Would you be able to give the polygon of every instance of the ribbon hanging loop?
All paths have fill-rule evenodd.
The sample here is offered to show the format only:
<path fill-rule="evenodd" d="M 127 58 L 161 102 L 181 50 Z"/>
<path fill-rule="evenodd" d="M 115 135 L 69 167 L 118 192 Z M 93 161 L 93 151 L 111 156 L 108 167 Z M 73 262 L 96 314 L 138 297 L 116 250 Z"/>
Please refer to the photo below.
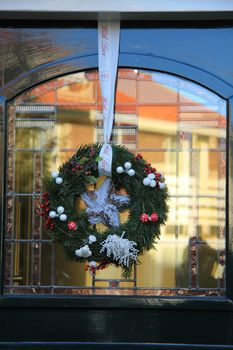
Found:
<path fill-rule="evenodd" d="M 100 20 L 98 23 L 98 49 L 99 71 L 99 75 L 102 99 L 103 113 L 103 128 L 104 144 L 100 152 L 100 157 L 103 159 L 98 163 L 99 176 L 111 176 L 112 153 L 112 149 L 109 143 L 111 137 L 114 115 L 115 89 L 118 63 L 120 30 L 120 21 Z"/>

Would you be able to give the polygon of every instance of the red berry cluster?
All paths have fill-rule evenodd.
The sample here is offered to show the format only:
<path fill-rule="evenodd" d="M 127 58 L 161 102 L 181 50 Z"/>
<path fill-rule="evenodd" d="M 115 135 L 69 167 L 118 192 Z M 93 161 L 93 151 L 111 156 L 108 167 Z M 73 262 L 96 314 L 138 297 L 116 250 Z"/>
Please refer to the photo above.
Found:
<path fill-rule="evenodd" d="M 97 269 L 97 267 L 93 265 L 87 264 L 85 268 L 85 271 L 88 271 L 92 274 L 90 275 L 94 275 Z"/>
<path fill-rule="evenodd" d="M 151 165 L 151 163 L 146 163 L 145 166 L 144 170 L 148 176 L 148 174 L 153 174 L 155 175 L 156 187 L 159 188 L 159 183 L 161 178 L 161 174 L 155 170 L 157 169 L 155 167 L 154 169 Z"/>
<path fill-rule="evenodd" d="M 143 157 L 139 152 L 133 159 L 135 160 L 139 160 L 143 158 Z"/>
<path fill-rule="evenodd" d="M 79 164 L 78 165 L 75 161 L 71 161 L 70 163 L 71 167 L 71 170 L 72 172 L 76 172 L 78 170 L 83 170 L 83 166 Z"/>
<path fill-rule="evenodd" d="M 109 266 L 109 262 L 106 260 L 102 260 L 97 267 L 97 270 L 102 270 Z"/>
<path fill-rule="evenodd" d="M 142 223 L 146 223 L 150 221 L 153 222 L 154 222 L 158 221 L 159 217 L 157 213 L 153 213 L 149 216 L 148 214 L 144 213 L 140 215 L 140 220 Z"/>
<path fill-rule="evenodd" d="M 102 262 L 101 260 L 97 266 L 92 265 L 91 266 L 88 262 L 85 268 L 85 271 L 89 271 L 93 276 L 97 270 L 102 270 L 108 267 L 110 263 L 106 260 L 102 260 Z"/>
<path fill-rule="evenodd" d="M 144 170 L 146 173 L 147 174 L 154 173 L 156 177 L 157 172 L 156 174 L 156 168 L 153 168 L 151 165 L 151 163 L 146 163 L 145 166 Z"/>
<path fill-rule="evenodd" d="M 95 150 L 92 146 L 90 150 L 90 155 L 91 157 L 95 156 Z"/>
<path fill-rule="evenodd" d="M 48 192 L 44 192 L 42 196 L 42 204 L 40 204 L 41 212 L 40 211 L 40 216 L 44 217 L 45 221 L 44 223 L 44 227 L 47 231 L 48 229 L 53 230 L 55 227 L 55 225 L 52 218 L 49 217 L 50 208 L 49 207 L 49 202 L 48 198 L 49 194 Z"/>
<path fill-rule="evenodd" d="M 161 174 L 157 172 L 155 174 L 156 187 L 159 188 L 159 183 L 161 179 Z"/>
<path fill-rule="evenodd" d="M 77 170 L 82 171 L 84 171 L 85 175 L 91 175 L 91 171 L 89 170 L 84 169 L 86 168 L 86 167 L 77 163 L 76 161 L 71 161 L 70 164 L 71 170 L 74 174 Z"/>

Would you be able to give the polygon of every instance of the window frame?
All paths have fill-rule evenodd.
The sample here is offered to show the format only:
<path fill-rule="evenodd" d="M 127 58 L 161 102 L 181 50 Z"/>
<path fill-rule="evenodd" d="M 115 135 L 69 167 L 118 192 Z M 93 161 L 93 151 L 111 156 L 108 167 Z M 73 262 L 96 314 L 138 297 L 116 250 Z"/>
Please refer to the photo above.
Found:
<path fill-rule="evenodd" d="M 6 308 L 13 307 L 20 308 L 35 307 L 58 308 L 56 307 L 69 308 L 85 308 L 136 309 L 140 308 L 147 309 L 172 309 L 181 310 L 188 309 L 233 311 L 233 286 L 231 278 L 233 275 L 233 211 L 229 209 L 233 207 L 233 199 L 231 195 L 233 188 L 233 163 L 232 159 L 233 151 L 233 88 L 219 79 L 211 75 L 206 72 L 202 72 L 193 67 L 188 67 L 184 64 L 165 60 L 157 57 L 143 56 L 126 53 L 121 53 L 119 67 L 123 67 L 156 70 L 170 74 L 174 74 L 179 77 L 192 81 L 212 91 L 227 101 L 228 110 L 227 117 L 228 121 L 227 132 L 227 174 L 226 185 L 227 189 L 226 202 L 227 211 L 226 220 L 226 251 L 227 255 L 226 274 L 226 297 L 219 297 L 206 299 L 202 297 L 150 297 L 100 296 L 51 296 L 39 295 L 33 296 L 23 295 L 11 296 L 2 294 L 3 290 L 3 278 L 4 256 L 3 247 L 5 226 L 4 222 L 5 214 L 5 206 L 4 202 L 6 185 L 6 178 L 7 166 L 6 161 L 7 113 L 7 103 L 14 97 L 26 89 L 51 78 L 61 76 L 61 70 L 58 76 L 54 75 L 49 78 L 47 72 L 48 67 L 38 70 L 41 73 L 39 81 L 38 76 L 34 71 L 29 74 L 31 79 L 25 80 L 23 78 L 18 80 L 16 86 L 16 92 L 14 83 L 2 90 L 2 97 L 0 97 L 0 120 L 3 126 L 3 131 L 4 139 L 3 148 L 0 152 L 4 160 L 4 167 L 1 167 L 0 174 L 0 183 L 2 188 L 1 199 L 1 244 L 1 289 L 0 307 Z M 62 72 L 65 74 L 77 72 L 88 69 L 96 69 L 97 54 L 89 57 L 86 57 L 85 64 L 78 58 L 72 60 L 73 70 Z"/>

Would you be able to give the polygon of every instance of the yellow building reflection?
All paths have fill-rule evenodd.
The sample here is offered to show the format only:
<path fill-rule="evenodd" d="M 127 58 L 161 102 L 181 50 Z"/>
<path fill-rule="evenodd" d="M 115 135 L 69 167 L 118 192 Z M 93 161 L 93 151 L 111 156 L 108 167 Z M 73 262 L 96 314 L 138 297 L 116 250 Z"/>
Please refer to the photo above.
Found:
<path fill-rule="evenodd" d="M 164 172 L 171 197 L 169 219 L 154 250 L 145 253 L 140 259 L 140 263 L 137 267 L 137 287 L 146 289 L 155 288 L 161 289 L 184 288 L 220 288 L 223 284 L 223 275 L 216 274 L 225 245 L 224 227 L 225 223 L 225 183 L 226 161 L 226 103 L 217 96 L 197 85 L 179 78 L 165 74 L 125 69 L 119 69 L 116 99 L 116 115 L 113 142 L 124 144 L 132 151 L 143 153 L 144 158 L 160 171 Z M 35 225 L 33 215 L 26 221 L 18 218 L 31 210 L 30 194 L 34 192 L 36 179 L 59 167 L 82 144 L 102 140 L 101 99 L 97 71 L 90 71 L 66 76 L 42 85 L 19 97 L 12 103 L 15 107 L 14 121 L 15 133 L 14 142 L 9 138 L 8 144 L 12 144 L 16 154 L 15 163 L 15 177 L 7 181 L 15 181 L 15 192 L 29 194 L 24 199 L 15 201 L 15 237 L 22 238 L 28 224 L 32 229 L 28 235 L 33 239 Z M 47 238 L 43 232 L 40 255 L 44 258 L 40 266 L 40 285 L 77 286 L 92 286 L 93 281 L 91 276 L 85 272 L 83 264 L 71 263 L 65 257 L 61 248 L 56 244 L 53 259 L 51 257 L 51 246 L 42 240 Z M 24 281 L 30 284 L 30 270 L 32 255 L 22 257 L 23 251 L 19 247 L 14 257 L 14 275 L 28 274 Z M 19 108 L 26 105 L 39 106 L 54 106 L 51 112 L 40 113 L 41 127 L 35 124 L 38 119 L 38 113 Z M 110 267 L 98 274 L 97 279 L 115 280 L 121 278 L 119 269 Z M 96 281 L 96 286 L 110 287 L 109 281 Z M 41 154 L 41 162 L 35 165 L 35 153 Z M 122 282 L 121 287 L 133 287 L 134 283 Z M 48 270 L 48 264 L 54 264 L 52 270 Z M 25 172 L 26 168 L 27 180 L 25 184 Z"/>

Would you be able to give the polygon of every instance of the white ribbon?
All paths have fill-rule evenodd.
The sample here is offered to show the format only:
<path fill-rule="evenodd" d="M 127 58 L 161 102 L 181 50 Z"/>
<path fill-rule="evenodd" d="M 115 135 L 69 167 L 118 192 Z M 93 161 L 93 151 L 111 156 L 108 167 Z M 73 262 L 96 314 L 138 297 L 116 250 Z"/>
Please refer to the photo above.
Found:
<path fill-rule="evenodd" d="M 118 62 L 119 50 L 120 25 L 120 21 L 99 20 L 98 25 L 98 47 L 99 69 L 99 75 L 102 98 L 103 114 L 103 124 L 104 144 L 102 147 L 99 156 L 103 159 L 99 161 L 98 166 L 99 176 L 111 176 L 112 169 L 112 148 L 109 142 L 111 137 L 114 115 L 115 88 Z"/>

